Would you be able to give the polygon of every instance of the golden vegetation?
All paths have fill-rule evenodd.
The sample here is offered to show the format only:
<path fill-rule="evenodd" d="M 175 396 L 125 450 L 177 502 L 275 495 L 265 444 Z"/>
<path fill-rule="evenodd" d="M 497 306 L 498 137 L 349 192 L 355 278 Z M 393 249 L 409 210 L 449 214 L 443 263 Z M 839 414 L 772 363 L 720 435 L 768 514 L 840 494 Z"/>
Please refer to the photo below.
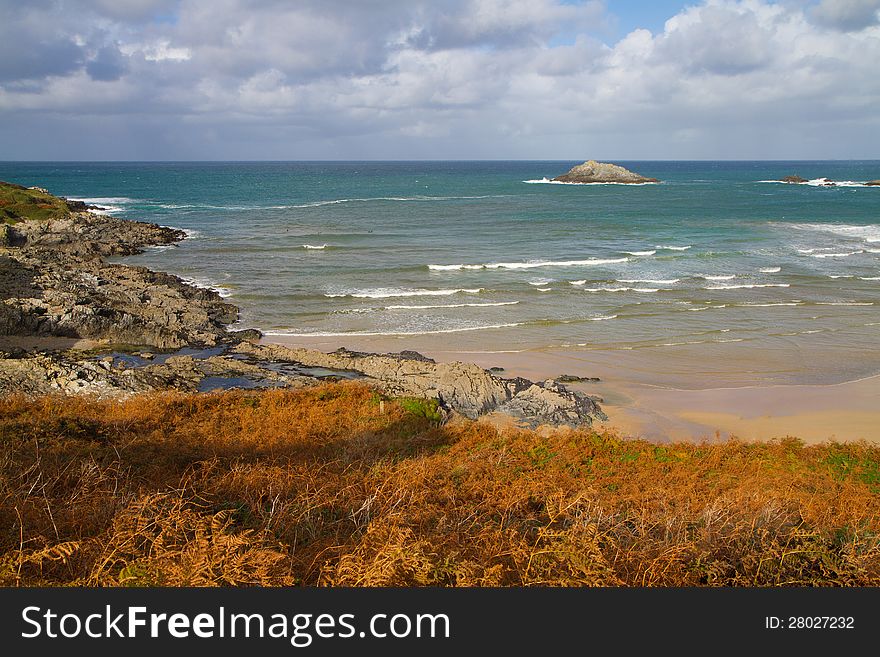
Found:
<path fill-rule="evenodd" d="M 589 431 L 501 432 L 481 422 L 442 426 L 418 404 L 387 400 L 360 384 L 335 384 L 298 391 L 232 392 L 204 395 L 149 395 L 115 403 L 76 398 L 0 399 L 0 583 L 6 586 L 75 585 L 355 585 L 573 586 L 590 585 L 673 586 L 879 585 L 880 577 L 880 448 L 866 444 L 805 446 L 795 439 L 759 444 L 652 444 Z"/>

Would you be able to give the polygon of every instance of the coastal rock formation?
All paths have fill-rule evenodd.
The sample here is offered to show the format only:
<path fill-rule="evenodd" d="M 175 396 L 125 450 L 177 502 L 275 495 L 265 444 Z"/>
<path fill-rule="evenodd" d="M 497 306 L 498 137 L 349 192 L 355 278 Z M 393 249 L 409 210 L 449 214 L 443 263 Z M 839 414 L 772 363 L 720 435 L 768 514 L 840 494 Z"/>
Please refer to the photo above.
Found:
<path fill-rule="evenodd" d="M 505 413 L 532 427 L 542 424 L 578 426 L 605 417 L 594 398 L 550 380 L 538 384 L 521 378 L 503 379 L 471 363 L 438 363 L 414 351 L 380 355 L 339 350 L 332 353 L 257 344 L 258 330 L 228 331 L 226 327 L 237 319 L 238 307 L 224 302 L 216 292 L 194 287 L 170 274 L 106 262 L 105 257 L 133 254 L 148 246 L 170 245 L 186 237 L 180 230 L 89 213 L 87 207 L 45 193 L 0 182 L 0 207 L 5 208 L 0 239 L 0 350 L 0 394 L 86 394 L 101 397 L 118 397 L 158 390 L 201 392 L 222 388 L 295 387 L 315 384 L 324 378 L 361 378 L 393 395 L 437 399 L 450 418 L 456 414 L 473 419 L 492 412 Z M 26 352 L 37 343 L 47 345 L 58 338 L 88 338 L 105 344 L 126 345 L 131 353 Z M 168 351 L 187 347 L 177 354 L 156 354 L 151 350 Z"/>
<path fill-rule="evenodd" d="M 313 377 L 280 372 L 236 358 L 221 356 L 198 358 L 188 355 L 171 356 L 159 363 L 142 366 L 137 366 L 113 356 L 72 358 L 69 354 L 40 353 L 35 355 L 8 354 L 0 360 L 0 394 L 24 393 L 32 395 L 55 394 L 84 394 L 101 398 L 119 398 L 138 393 L 172 390 L 182 392 L 194 392 L 232 387 L 300 387 L 317 384 L 319 380 Z"/>
<path fill-rule="evenodd" d="M 85 338 L 165 349 L 178 348 L 188 344 L 215 344 L 226 337 L 225 326 L 237 320 L 238 308 L 223 301 L 216 292 L 191 286 L 175 276 L 138 267 L 106 263 L 103 257 L 135 254 L 146 247 L 172 244 L 186 237 L 182 230 L 77 211 L 44 219 L 15 218 L 14 223 L 5 223 L 0 238 L 0 335 Z"/>
<path fill-rule="evenodd" d="M 243 343 L 234 348 L 235 352 L 249 355 L 261 360 L 291 362 L 306 366 L 358 371 L 376 382 L 391 394 L 438 399 L 445 408 L 472 419 L 491 412 L 500 412 L 514 417 L 533 427 L 542 424 L 577 426 L 591 423 L 594 418 L 607 419 L 594 398 L 577 391 L 570 390 L 551 380 L 537 384 L 522 378 L 502 379 L 473 364 L 459 362 L 439 363 L 414 352 L 402 352 L 398 354 L 368 354 L 341 349 L 329 354 L 311 349 L 293 349 L 278 345 L 258 345 Z"/>
<path fill-rule="evenodd" d="M 632 184 L 655 183 L 660 181 L 655 178 L 647 178 L 618 165 L 597 162 L 593 159 L 571 168 L 568 172 L 552 179 L 557 182 L 589 184 L 590 183 L 609 183 Z"/>
<path fill-rule="evenodd" d="M 880 186 L 880 179 L 876 179 L 878 180 L 872 180 L 865 183 L 866 186 Z"/>
<path fill-rule="evenodd" d="M 795 184 L 799 184 L 808 182 L 808 180 L 797 175 L 789 175 L 784 177 L 779 181 L 786 183 Z"/>

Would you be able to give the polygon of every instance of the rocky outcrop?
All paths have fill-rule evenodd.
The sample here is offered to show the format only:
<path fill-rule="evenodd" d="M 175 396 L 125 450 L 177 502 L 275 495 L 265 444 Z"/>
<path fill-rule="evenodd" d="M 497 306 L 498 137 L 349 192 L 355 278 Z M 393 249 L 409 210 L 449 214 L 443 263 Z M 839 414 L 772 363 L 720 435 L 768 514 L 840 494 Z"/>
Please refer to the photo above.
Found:
<path fill-rule="evenodd" d="M 311 367 L 320 367 L 360 372 L 391 394 L 396 395 L 438 399 L 443 407 L 471 419 L 493 412 L 501 412 L 523 421 L 524 425 L 535 426 L 542 424 L 577 426 L 591 423 L 594 418 L 607 419 L 594 398 L 577 391 L 570 390 L 552 380 L 536 383 L 520 378 L 502 379 L 473 364 L 459 362 L 439 363 L 414 352 L 403 352 L 399 354 L 367 354 L 343 349 L 330 353 L 307 349 L 293 349 L 278 345 L 258 345 L 242 343 L 233 350 L 238 353 L 246 354 L 261 360 L 289 362 Z"/>
<path fill-rule="evenodd" d="M 76 337 L 165 349 L 178 348 L 188 344 L 215 344 L 226 337 L 225 326 L 237 320 L 238 308 L 223 301 L 216 292 L 190 286 L 175 276 L 143 268 L 107 263 L 103 257 L 134 254 L 149 246 L 172 244 L 186 237 L 182 231 L 147 223 L 130 221 L 76 211 L 65 218 L 42 221 L 23 221 L 5 228 L 6 246 L 0 249 L 0 335 Z"/>
<path fill-rule="evenodd" d="M 797 175 L 790 175 L 783 177 L 780 181 L 784 183 L 795 184 L 799 184 L 808 182 L 808 180 Z"/>
<path fill-rule="evenodd" d="M 0 238 L 0 350 L 0 394 L 87 394 L 108 398 L 161 390 L 199 392 L 232 387 L 296 387 L 315 384 L 323 378 L 359 377 L 393 395 L 437 399 L 449 418 L 458 415 L 473 419 L 489 413 L 504 413 L 529 426 L 590 424 L 594 418 L 606 419 L 594 398 L 550 380 L 538 383 L 519 378 L 502 378 L 471 363 L 437 363 L 417 352 L 405 351 L 395 354 L 366 354 L 341 349 L 333 353 L 258 344 L 259 331 L 227 331 L 227 326 L 238 318 L 238 308 L 223 301 L 217 293 L 188 285 L 176 276 L 138 267 L 107 263 L 105 257 L 133 254 L 148 246 L 172 244 L 186 237 L 181 231 L 145 223 L 122 220 L 88 212 L 89 208 L 49 196 L 22 200 L 12 223 L 5 223 Z M 130 354 L 87 355 L 80 352 L 24 353 L 13 338 L 86 338 L 129 347 Z M 172 355 L 143 352 L 144 347 L 166 352 L 186 346 L 185 352 Z M 49 204 L 52 216 L 32 216 Z M 17 194 L 24 188 L 6 186 Z"/>
<path fill-rule="evenodd" d="M 119 398 L 138 393 L 161 391 L 197 392 L 228 387 L 299 387 L 318 384 L 319 378 L 280 372 L 241 359 L 224 356 L 197 358 L 190 355 L 171 356 L 156 364 L 138 365 L 112 355 L 74 358 L 69 355 L 42 353 L 37 355 L 7 354 L 0 361 L 0 394 L 22 393 L 32 395 L 57 394 L 84 394 L 101 398 Z"/>
<path fill-rule="evenodd" d="M 866 186 L 880 186 L 880 179 L 876 179 L 878 180 L 872 180 L 865 183 Z"/>
<path fill-rule="evenodd" d="M 571 168 L 568 172 L 552 179 L 557 182 L 586 184 L 597 183 L 641 184 L 660 182 L 655 178 L 650 178 L 642 176 L 618 165 L 597 162 L 593 159 Z"/>

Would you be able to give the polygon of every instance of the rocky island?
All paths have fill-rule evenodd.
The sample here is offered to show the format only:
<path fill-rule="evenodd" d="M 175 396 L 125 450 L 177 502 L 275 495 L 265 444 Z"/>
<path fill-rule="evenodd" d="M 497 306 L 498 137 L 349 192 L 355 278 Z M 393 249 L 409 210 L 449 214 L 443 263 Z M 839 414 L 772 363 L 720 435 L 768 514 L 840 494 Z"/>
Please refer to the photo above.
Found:
<path fill-rule="evenodd" d="M 842 183 L 824 177 L 816 179 L 812 181 L 797 175 L 786 175 L 777 182 L 792 184 L 812 184 L 813 186 L 832 187 L 841 186 L 864 186 L 869 187 L 876 186 L 880 186 L 880 179 L 867 181 L 863 183 L 855 183 L 850 182 Z"/>
<path fill-rule="evenodd" d="M 657 179 L 645 177 L 631 171 L 619 165 L 598 162 L 594 160 L 590 160 L 574 167 L 566 173 L 551 179 L 556 182 L 579 184 L 611 183 L 622 184 L 640 184 L 661 182 Z"/>
<path fill-rule="evenodd" d="M 440 418 L 459 416 L 472 419 L 494 412 L 509 416 L 525 426 L 588 426 L 594 418 L 605 419 L 596 399 L 551 380 L 536 383 L 520 378 L 504 378 L 468 363 L 438 363 L 415 352 L 382 355 L 357 353 L 342 349 L 334 353 L 259 344 L 258 330 L 233 331 L 228 327 L 238 319 L 238 308 L 222 299 L 215 291 L 194 286 L 173 275 L 128 265 L 107 263 L 105 257 L 135 254 L 148 247 L 175 244 L 187 237 L 181 230 L 93 213 L 87 205 L 53 196 L 44 190 L 0 182 L 0 379 L 0 394 L 86 394 L 120 399 L 138 393 L 166 390 L 197 392 L 233 388 L 298 388 L 332 380 L 356 378 L 390 395 L 435 400 Z"/>

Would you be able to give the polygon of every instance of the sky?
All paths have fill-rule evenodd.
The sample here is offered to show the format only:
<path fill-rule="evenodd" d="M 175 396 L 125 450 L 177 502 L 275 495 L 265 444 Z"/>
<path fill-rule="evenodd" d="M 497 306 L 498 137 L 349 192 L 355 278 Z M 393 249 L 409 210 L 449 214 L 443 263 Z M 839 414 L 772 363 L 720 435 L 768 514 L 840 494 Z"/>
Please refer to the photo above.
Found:
<path fill-rule="evenodd" d="M 880 159 L 880 0 L 323 0 L 0 0 L 0 160 L 130 160 L 667 159 Z"/>

